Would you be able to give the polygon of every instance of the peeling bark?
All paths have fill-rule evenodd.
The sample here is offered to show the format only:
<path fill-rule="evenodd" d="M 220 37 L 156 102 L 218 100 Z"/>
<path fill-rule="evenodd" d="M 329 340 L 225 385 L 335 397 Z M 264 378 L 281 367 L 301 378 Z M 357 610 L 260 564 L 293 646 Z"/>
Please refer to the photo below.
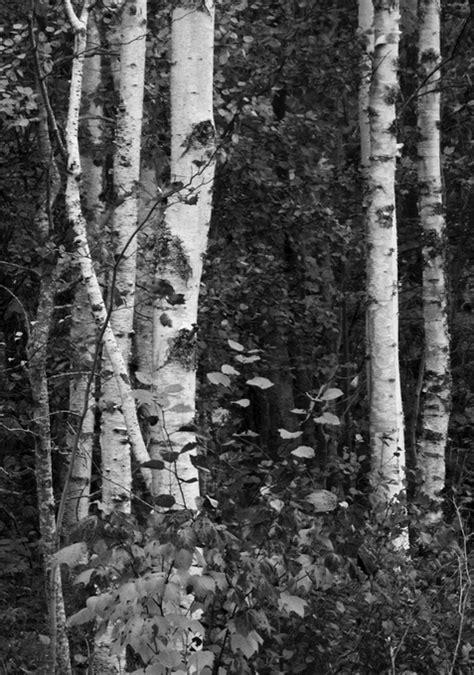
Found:
<path fill-rule="evenodd" d="M 439 507 L 445 480 L 445 457 L 451 401 L 450 346 L 448 319 L 447 245 L 440 157 L 440 41 L 440 6 L 438 0 L 423 0 L 419 5 L 419 76 L 421 83 L 418 99 L 418 128 L 419 136 L 418 149 L 419 213 L 422 229 L 423 284 L 423 311 L 425 338 L 424 371 L 421 423 L 421 436 L 418 448 L 418 466 L 420 481 L 420 492 L 439 504 L 433 511 L 433 518 L 442 517 Z"/>
<path fill-rule="evenodd" d="M 142 126 L 146 43 L 146 0 L 127 0 L 122 9 L 120 33 L 120 48 L 119 101 L 115 140 L 115 151 L 113 168 L 114 198 L 118 201 L 113 214 L 111 247 L 114 253 L 115 267 L 111 281 L 114 285 L 110 290 L 112 309 L 110 320 L 124 363 L 128 364 L 130 360 L 135 300 L 138 217 L 137 195 L 140 167 L 141 134 Z M 126 424 L 122 409 L 120 392 L 109 356 L 103 365 L 101 444 L 102 470 L 102 502 L 107 511 L 117 509 L 126 513 L 130 512 L 132 480 L 130 450 Z"/>
<path fill-rule="evenodd" d="M 210 2 L 191 10 L 183 4 L 174 9 L 172 16 L 171 99 L 171 182 L 183 186 L 165 211 L 165 223 L 159 226 L 157 235 L 158 259 L 154 291 L 155 295 L 153 363 L 154 390 L 157 396 L 165 396 L 159 422 L 153 435 L 150 453 L 159 458 L 163 451 L 179 453 L 188 444 L 188 451 L 176 455 L 176 460 L 167 463 L 168 469 L 160 472 L 155 491 L 173 495 L 177 507 L 195 508 L 199 493 L 198 472 L 189 459 L 196 454 L 195 434 L 190 430 L 195 418 L 196 373 L 195 338 L 200 283 L 211 215 L 215 159 L 215 132 L 212 109 L 214 17 L 214 5 Z"/>
<path fill-rule="evenodd" d="M 392 0 L 380 0 L 374 4 L 374 56 L 369 105 L 371 158 L 368 175 L 367 216 L 367 244 L 368 248 L 367 279 L 368 302 L 367 313 L 367 328 L 369 355 L 371 478 L 374 502 L 383 506 L 392 503 L 404 488 L 405 466 L 404 436 L 398 353 L 398 289 L 397 266 L 397 235 L 395 193 L 395 174 L 397 150 L 395 105 L 398 94 L 398 79 L 397 75 L 399 30 L 399 6 Z"/>
<path fill-rule="evenodd" d="M 75 237 L 75 257 L 80 268 L 83 280 L 86 287 L 93 317 L 107 351 L 120 392 L 122 403 L 122 410 L 127 428 L 127 433 L 135 456 L 139 464 L 148 461 L 149 457 L 141 432 L 138 420 L 128 372 L 120 349 L 111 326 L 92 260 L 87 234 L 86 222 L 82 209 L 80 197 L 81 167 L 78 140 L 78 128 L 85 48 L 85 28 L 87 21 L 88 9 L 86 4 L 81 14 L 81 29 L 75 34 L 75 56 L 72 67 L 68 113 L 66 128 L 66 143 L 68 156 L 67 171 L 67 180 L 65 198 L 67 216 Z M 142 474 L 147 485 L 151 485 L 151 472 L 142 468 Z"/>

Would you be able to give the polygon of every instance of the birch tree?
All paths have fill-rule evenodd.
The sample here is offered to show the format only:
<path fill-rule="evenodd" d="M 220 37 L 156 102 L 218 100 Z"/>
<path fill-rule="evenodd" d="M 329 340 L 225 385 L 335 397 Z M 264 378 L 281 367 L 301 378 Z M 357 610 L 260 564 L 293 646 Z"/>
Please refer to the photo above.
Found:
<path fill-rule="evenodd" d="M 122 403 L 122 410 L 127 428 L 127 432 L 135 457 L 140 464 L 149 461 L 148 452 L 142 436 L 138 420 L 127 368 L 113 331 L 108 320 L 108 314 L 92 260 L 87 234 L 86 221 L 82 210 L 80 190 L 81 172 L 81 165 L 78 140 L 78 130 L 85 48 L 86 40 L 85 34 L 88 15 L 88 2 L 83 7 L 80 17 L 76 15 L 69 0 L 64 1 L 69 20 L 75 34 L 74 55 L 71 76 L 66 129 L 66 147 L 68 158 L 65 203 L 68 222 L 74 234 L 75 254 L 87 292 L 92 314 L 113 369 L 114 375 L 118 384 Z M 151 475 L 149 469 L 143 468 L 142 474 L 147 485 L 151 485 Z"/>
<path fill-rule="evenodd" d="M 66 620 L 60 570 L 54 559 L 58 539 L 53 482 L 51 420 L 47 370 L 48 345 L 53 323 L 53 315 L 60 271 L 62 263 L 61 257 L 56 250 L 51 236 L 53 231 L 53 209 L 60 190 L 60 179 L 50 139 L 47 109 L 49 103 L 48 92 L 44 82 L 40 47 L 36 43 L 33 27 L 31 31 L 32 45 L 35 55 L 39 112 L 38 129 L 38 148 L 43 165 L 42 196 L 36 212 L 35 223 L 38 240 L 45 252 L 40 270 L 39 301 L 34 321 L 29 322 L 27 348 L 28 374 L 31 391 L 33 414 L 32 429 L 35 439 L 35 471 L 41 539 L 41 550 L 45 575 L 45 591 L 48 610 L 49 642 L 48 672 L 53 673 L 59 672 L 67 675 L 72 672 L 71 668 L 68 639 L 66 633 Z"/>
<path fill-rule="evenodd" d="M 196 376 L 195 337 L 200 283 L 211 215 L 214 172 L 215 132 L 212 107 L 213 73 L 214 2 L 197 0 L 192 2 L 181 2 L 172 12 L 171 99 L 171 182 L 178 192 L 171 198 L 157 236 L 158 260 L 154 289 L 155 294 L 153 362 L 154 394 L 164 396 L 166 400 L 161 399 L 161 419 L 155 427 L 150 451 L 154 458 L 165 457 L 168 470 L 161 471 L 155 490 L 172 496 L 180 507 L 194 508 L 198 490 L 197 471 L 190 459 L 195 453 L 195 438 L 192 428 L 195 412 Z M 162 454 L 171 451 L 177 455 Z"/>
<path fill-rule="evenodd" d="M 397 150 L 395 102 L 398 94 L 398 79 L 397 72 L 399 33 L 399 3 L 392 0 L 377 0 L 374 4 L 374 53 L 369 102 L 371 159 L 368 175 L 367 217 L 367 290 L 368 294 L 367 327 L 369 358 L 371 481 L 375 503 L 388 504 L 404 489 L 405 459 L 398 351 L 398 307 L 397 240 L 395 193 L 395 173 Z"/>
<path fill-rule="evenodd" d="M 420 89 L 418 95 L 418 173 L 419 213 L 422 229 L 423 286 L 423 311 L 425 338 L 423 395 L 421 425 L 421 436 L 418 449 L 418 464 L 421 493 L 439 503 L 445 479 L 445 455 L 450 409 L 451 390 L 448 317 L 447 308 L 448 287 L 446 274 L 447 252 L 446 229 L 443 204 L 440 152 L 440 6 L 439 0 L 420 0 L 419 5 L 419 67 Z"/>
<path fill-rule="evenodd" d="M 112 306 L 111 324 L 125 364 L 129 363 L 131 348 L 135 299 L 137 235 L 138 220 L 137 209 L 137 193 L 140 168 L 140 159 L 146 44 L 146 0 L 127 0 L 121 9 L 119 90 L 118 116 L 115 134 L 115 150 L 113 170 L 114 197 L 117 203 L 114 211 L 112 229 L 112 243 L 114 267 L 109 279 Z M 102 502 L 107 510 L 116 508 L 124 512 L 130 512 L 131 487 L 131 460 L 127 426 L 123 416 L 120 390 L 114 374 L 110 358 L 106 357 L 102 372 L 103 385 L 102 398 L 101 452 L 102 462 Z"/>
<path fill-rule="evenodd" d="M 85 287 L 81 279 L 78 284 L 73 303 L 71 322 L 71 342 L 73 353 L 70 386 L 70 410 L 75 418 L 72 428 L 73 434 L 70 442 L 73 455 L 66 488 L 67 498 L 65 503 L 64 524 L 66 532 L 74 523 L 88 516 L 94 422 L 94 401 L 91 377 L 91 369 L 94 363 L 97 340 L 97 335 L 92 317 Z M 82 180 L 82 191 L 85 196 L 89 232 L 97 237 L 96 241 L 100 241 L 100 233 L 93 229 L 103 211 L 103 203 L 100 198 L 103 187 L 103 162 L 98 161 L 103 148 L 102 141 L 102 123 L 103 107 L 99 97 L 99 91 L 102 81 L 101 70 L 100 37 L 95 17 L 92 12 L 89 16 L 87 35 L 86 54 L 82 87 L 83 107 L 81 162 L 83 171 Z M 94 254 L 97 259 L 97 246 Z"/>

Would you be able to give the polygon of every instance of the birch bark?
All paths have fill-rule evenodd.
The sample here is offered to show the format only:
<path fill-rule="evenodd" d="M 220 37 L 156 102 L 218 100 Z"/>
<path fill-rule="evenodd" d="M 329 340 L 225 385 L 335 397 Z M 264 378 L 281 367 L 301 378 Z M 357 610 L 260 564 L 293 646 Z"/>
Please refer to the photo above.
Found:
<path fill-rule="evenodd" d="M 423 311 L 425 336 L 423 396 L 422 402 L 421 435 L 418 450 L 418 467 L 421 481 L 420 492 L 439 504 L 445 481 L 445 451 L 447 442 L 451 395 L 450 356 L 450 342 L 448 320 L 447 259 L 446 223 L 444 214 L 440 154 L 440 5 L 439 0 L 420 0 L 419 5 L 419 76 L 421 84 L 418 96 L 418 149 L 419 213 L 422 229 L 423 287 Z M 432 513 L 434 518 L 442 516 L 438 507 Z"/>
<path fill-rule="evenodd" d="M 195 508 L 199 494 L 198 473 L 190 459 L 196 453 L 195 434 L 191 430 L 195 415 L 196 373 L 195 337 L 200 283 L 212 206 L 212 193 L 215 165 L 215 133 L 212 106 L 213 74 L 214 2 L 182 3 L 174 9 L 172 16 L 171 97 L 171 183 L 182 187 L 166 209 L 165 219 L 158 232 L 158 261 L 155 282 L 153 369 L 155 394 L 167 397 L 151 441 L 151 454 L 155 457 L 163 456 L 163 451 L 176 453 L 174 460 L 166 463 L 169 469 L 161 471 L 154 486 L 155 492 L 170 494 L 175 498 L 177 507 Z"/>
<path fill-rule="evenodd" d="M 88 14 L 88 4 L 85 5 L 79 18 L 74 14 L 70 1 L 64 0 L 70 22 L 75 31 L 75 55 L 72 67 L 66 133 L 66 144 L 68 156 L 67 172 L 68 170 L 65 198 L 67 217 L 75 236 L 75 254 L 86 288 L 94 320 L 102 336 L 103 343 L 111 362 L 114 374 L 118 384 L 122 401 L 122 410 L 127 428 L 127 432 L 135 457 L 139 463 L 149 461 L 149 456 L 141 432 L 138 420 L 128 372 L 115 336 L 108 320 L 108 315 L 92 260 L 87 234 L 86 223 L 82 209 L 80 195 L 81 167 L 78 140 L 78 127 L 85 48 L 85 30 Z M 147 485 L 151 485 L 151 472 L 147 469 L 142 469 L 142 474 Z"/>
<path fill-rule="evenodd" d="M 48 347 L 56 296 L 59 261 L 51 263 L 46 255 L 41 267 L 41 281 L 39 291 L 39 301 L 35 319 L 30 324 L 27 344 L 28 372 L 33 408 L 32 428 L 35 436 L 35 471 L 38 506 L 39 525 L 41 536 L 40 546 L 45 574 L 45 587 L 50 633 L 48 672 L 71 674 L 69 644 L 66 632 L 66 620 L 60 570 L 54 561 L 58 535 L 55 513 L 56 509 L 53 481 L 52 458 L 51 420 L 49 400 L 48 379 L 46 367 Z M 47 91 L 41 88 L 39 82 L 43 76 L 39 49 L 34 43 L 32 48 L 37 49 L 37 81 L 39 113 L 38 132 L 38 148 L 44 164 L 43 197 L 36 214 L 36 228 L 39 241 L 52 257 L 56 258 L 55 246 L 50 238 L 52 211 L 59 191 L 60 181 L 50 141 L 46 103 Z"/>
<path fill-rule="evenodd" d="M 405 465 L 404 435 L 398 354 L 398 304 L 397 237 L 395 191 L 395 174 L 397 150 L 395 104 L 398 93 L 397 71 L 400 16 L 398 2 L 391 0 L 378 0 L 374 4 L 374 55 L 369 104 L 371 158 L 368 173 L 367 217 L 367 240 L 368 250 L 367 273 L 368 306 L 367 311 L 367 325 L 369 357 L 371 480 L 375 504 L 387 505 L 395 499 L 404 488 Z"/>
<path fill-rule="evenodd" d="M 70 471 L 67 499 L 65 503 L 64 520 L 64 528 L 67 532 L 74 524 L 88 515 L 92 453 L 94 430 L 94 384 L 89 382 L 97 344 L 97 334 L 91 314 L 86 289 L 81 279 L 76 291 L 72 310 L 71 327 L 72 367 L 69 396 L 71 413 L 74 417 L 73 426 L 74 435 L 70 441 L 74 454 Z M 103 165 L 99 159 L 102 148 L 102 130 L 100 120 L 103 114 L 103 107 L 99 95 L 102 79 L 101 74 L 100 37 L 94 14 L 90 13 L 88 22 L 86 52 L 82 89 L 84 104 L 84 119 L 81 126 L 83 141 L 81 153 L 81 159 L 83 171 L 82 191 L 85 196 L 89 232 L 100 235 L 92 229 L 103 210 L 103 203 L 100 198 L 103 187 Z M 74 437 L 79 432 L 79 439 Z"/>
<path fill-rule="evenodd" d="M 130 359 L 135 301 L 136 263 L 138 218 L 137 195 L 140 167 L 141 134 L 142 126 L 146 40 L 146 0 L 127 0 L 121 9 L 119 95 L 118 114 L 115 138 L 115 152 L 113 169 L 114 197 L 118 203 L 114 211 L 112 231 L 112 246 L 115 264 L 111 280 L 110 296 L 113 307 L 110 320 L 124 363 L 128 364 Z M 130 449 L 127 426 L 122 409 L 120 389 L 114 373 L 110 357 L 106 357 L 103 367 L 101 445 L 102 469 L 102 503 L 107 511 L 117 509 L 130 513 L 131 487 L 132 479 Z"/>

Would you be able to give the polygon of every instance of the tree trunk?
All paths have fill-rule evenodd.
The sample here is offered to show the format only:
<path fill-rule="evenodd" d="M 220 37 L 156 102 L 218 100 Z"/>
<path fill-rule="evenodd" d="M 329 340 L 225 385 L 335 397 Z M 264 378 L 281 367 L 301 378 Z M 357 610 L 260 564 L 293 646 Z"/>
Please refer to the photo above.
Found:
<path fill-rule="evenodd" d="M 75 254 L 86 288 L 94 320 L 99 330 L 113 369 L 114 376 L 119 386 L 123 412 L 128 434 L 136 460 L 141 463 L 150 460 L 140 429 L 128 373 L 121 351 L 109 322 L 109 318 L 92 261 L 87 235 L 86 222 L 82 211 L 80 193 L 81 167 L 78 140 L 78 122 L 80 106 L 85 47 L 85 28 L 88 12 L 86 3 L 79 19 L 74 13 L 71 4 L 66 0 L 69 20 L 75 31 L 75 55 L 72 68 L 67 122 L 66 127 L 66 144 L 68 156 L 67 172 L 68 170 L 65 198 L 66 210 L 69 223 L 75 235 Z M 147 485 L 151 486 L 151 472 L 146 468 L 141 471 Z"/>
<path fill-rule="evenodd" d="M 35 472 L 41 545 L 45 575 L 45 591 L 48 608 L 50 636 L 48 673 L 71 674 L 69 646 L 66 630 L 66 621 L 60 571 L 54 560 L 57 544 L 57 526 L 55 514 L 56 508 L 53 485 L 51 428 L 48 382 L 46 367 L 48 347 L 55 301 L 59 262 L 46 259 L 42 264 L 38 306 L 35 318 L 30 324 L 27 344 L 28 374 L 33 405 L 33 431 L 35 435 Z M 36 228 L 39 240 L 44 248 L 50 250 L 52 255 L 57 255 L 54 251 L 54 244 L 50 239 L 52 210 L 59 190 L 59 177 L 50 142 L 45 101 L 42 97 L 48 94 L 44 90 L 38 97 L 39 104 L 38 145 L 45 169 L 44 173 L 43 198 L 36 215 Z M 38 57 L 38 81 L 42 77 L 41 66 Z"/>
<path fill-rule="evenodd" d="M 434 518 L 441 517 L 440 502 L 445 480 L 445 457 L 450 409 L 451 391 L 447 290 L 447 252 L 446 227 L 443 204 L 440 158 L 440 43 L 440 6 L 438 0 L 423 0 L 419 5 L 419 75 L 421 82 L 418 98 L 418 127 L 419 137 L 418 148 L 419 212 L 422 228 L 423 286 L 423 311 L 425 338 L 423 396 L 421 423 L 421 437 L 418 450 L 418 466 L 420 478 L 420 492 L 439 504 L 432 513 Z"/>
<path fill-rule="evenodd" d="M 76 290 L 72 311 L 71 326 L 72 368 L 70 387 L 70 410 L 73 417 L 73 435 L 71 445 L 74 455 L 71 459 L 72 464 L 68 478 L 69 482 L 64 514 L 64 529 L 67 533 L 73 525 L 88 515 L 94 426 L 94 383 L 90 380 L 95 376 L 90 372 L 95 360 L 97 344 L 97 334 L 91 314 L 85 286 L 81 280 Z M 101 70 L 100 37 L 94 15 L 89 14 L 86 55 L 82 88 L 84 103 L 84 119 L 81 128 L 83 138 L 81 154 L 83 173 L 82 187 L 85 198 L 89 232 L 95 236 L 101 235 L 92 229 L 103 210 L 103 203 L 100 198 L 103 187 L 103 167 L 100 153 L 103 151 L 101 119 L 104 109 L 99 99 L 99 89 L 102 83 Z"/>
<path fill-rule="evenodd" d="M 399 4 L 391 0 L 379 0 L 374 5 L 374 56 L 369 105 L 371 161 L 368 173 L 367 217 L 367 239 L 368 251 L 367 274 L 367 325 L 369 360 L 371 474 L 374 503 L 384 506 L 393 501 L 404 488 L 405 459 L 398 351 L 398 307 L 397 238 L 395 195 L 395 174 L 397 150 L 395 102 L 398 94 L 397 68 L 399 35 Z"/>
<path fill-rule="evenodd" d="M 154 387 L 157 394 L 166 396 L 152 440 L 152 454 L 156 457 L 163 456 L 162 451 L 178 453 L 187 445 L 188 450 L 167 463 L 169 470 L 162 471 L 160 492 L 173 495 L 177 507 L 195 508 L 198 495 L 198 472 L 189 459 L 195 454 L 195 435 L 191 430 L 195 415 L 196 373 L 195 336 L 200 283 L 211 215 L 214 173 L 215 133 L 212 110 L 214 3 L 196 1 L 194 9 L 187 4 L 174 9 L 172 17 L 171 96 L 171 181 L 179 190 L 170 200 L 163 223 L 158 230 L 158 260 L 155 284 L 154 343 Z"/>
<path fill-rule="evenodd" d="M 120 39 L 120 68 L 118 116 L 115 137 L 115 152 L 113 170 L 114 198 L 117 202 L 113 218 L 112 237 L 115 265 L 111 276 L 110 301 L 113 308 L 110 320 L 124 363 L 129 364 L 135 302 L 136 260 L 138 228 L 137 193 L 140 170 L 141 133 L 142 125 L 146 39 L 146 0 L 127 0 L 122 9 Z M 102 471 L 102 502 L 107 511 L 117 509 L 129 514 L 132 484 L 130 445 L 122 408 L 120 391 L 110 359 L 106 357 L 103 369 L 101 445 Z"/>

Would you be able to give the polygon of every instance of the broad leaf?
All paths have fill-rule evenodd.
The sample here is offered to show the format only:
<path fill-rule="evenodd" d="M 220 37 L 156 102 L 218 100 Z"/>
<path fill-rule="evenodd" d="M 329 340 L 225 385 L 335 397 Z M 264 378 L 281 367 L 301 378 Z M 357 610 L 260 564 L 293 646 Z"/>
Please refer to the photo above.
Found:
<path fill-rule="evenodd" d="M 191 406 L 184 404 L 179 403 L 175 405 L 168 409 L 170 411 L 180 413 L 185 413 L 194 412 L 193 408 Z"/>
<path fill-rule="evenodd" d="M 285 591 L 280 594 L 278 601 L 279 609 L 285 611 L 289 614 L 292 612 L 296 613 L 300 617 L 304 618 L 305 609 L 307 602 L 301 598 L 297 596 L 292 595 Z"/>
<path fill-rule="evenodd" d="M 255 354 L 255 355 L 244 356 L 240 354 L 235 356 L 235 359 L 241 363 L 244 364 L 252 363 L 261 360 L 261 357 Z"/>
<path fill-rule="evenodd" d="M 177 384 L 172 384 L 168 385 L 163 389 L 163 393 L 175 393 L 179 392 L 183 390 L 183 385 L 179 384 L 175 383 Z"/>
<path fill-rule="evenodd" d="M 153 381 L 152 377 L 149 373 L 142 371 L 137 370 L 134 374 L 136 379 L 141 383 L 147 385 L 152 385 Z"/>
<path fill-rule="evenodd" d="M 197 446 L 198 445 L 197 442 L 188 442 L 190 443 L 186 443 L 181 450 L 180 453 L 181 454 L 194 450 Z"/>
<path fill-rule="evenodd" d="M 315 457 L 315 453 L 314 449 L 308 446 L 306 446 L 302 445 L 291 451 L 291 454 L 298 458 L 311 459 Z"/>
<path fill-rule="evenodd" d="M 245 408 L 249 406 L 250 404 L 250 400 L 245 398 L 243 399 L 241 399 L 231 402 L 239 406 Z"/>
<path fill-rule="evenodd" d="M 338 504 L 337 496 L 335 494 L 324 489 L 315 490 L 304 499 L 313 505 L 317 513 L 322 513 L 332 511 L 336 509 Z"/>
<path fill-rule="evenodd" d="M 175 556 L 174 561 L 174 566 L 179 570 L 187 570 L 191 567 L 193 557 L 192 552 L 186 549 L 182 548 L 182 549 L 178 550 Z"/>
<path fill-rule="evenodd" d="M 338 417 L 332 413 L 326 412 L 321 415 L 321 416 L 314 418 L 314 422 L 321 424 L 326 424 L 336 426 L 340 425 L 340 421 Z"/>
<path fill-rule="evenodd" d="M 217 372 L 211 372 L 206 374 L 209 381 L 213 384 L 217 385 L 221 385 L 225 387 L 230 387 L 231 382 L 229 377 L 223 373 Z"/>
<path fill-rule="evenodd" d="M 238 370 L 237 370 L 232 366 L 228 364 L 223 364 L 221 367 L 222 374 L 223 373 L 227 375 L 238 375 L 240 374 Z"/>
<path fill-rule="evenodd" d="M 278 430 L 281 438 L 287 440 L 291 439 L 295 439 L 301 436 L 304 433 L 301 431 L 292 432 L 280 427 Z"/>
<path fill-rule="evenodd" d="M 271 381 L 266 378 L 262 377 L 255 377 L 251 379 L 246 381 L 246 384 L 253 386 L 255 386 L 261 389 L 266 389 L 271 387 L 275 385 Z"/>
<path fill-rule="evenodd" d="M 229 339 L 227 341 L 229 346 L 234 350 L 240 352 L 244 351 L 244 346 L 237 342 Z"/>
<path fill-rule="evenodd" d="M 165 465 L 163 461 L 158 459 L 153 459 L 155 460 L 149 460 L 141 464 L 142 467 L 148 468 L 156 470 L 161 470 L 163 469 Z"/>
<path fill-rule="evenodd" d="M 171 495 L 159 495 L 154 499 L 154 503 L 158 506 L 165 508 L 171 508 L 175 503 L 175 498 Z"/>
<path fill-rule="evenodd" d="M 336 388 L 331 388 L 326 390 L 325 390 L 321 396 L 320 395 L 321 400 L 328 401 L 336 399 L 343 395 L 343 393 L 340 389 Z"/>
<path fill-rule="evenodd" d="M 86 561 L 88 557 L 88 548 L 86 542 L 77 542 L 59 550 L 54 555 L 54 559 L 57 564 L 65 564 L 71 568 L 77 566 L 77 565 Z"/>

